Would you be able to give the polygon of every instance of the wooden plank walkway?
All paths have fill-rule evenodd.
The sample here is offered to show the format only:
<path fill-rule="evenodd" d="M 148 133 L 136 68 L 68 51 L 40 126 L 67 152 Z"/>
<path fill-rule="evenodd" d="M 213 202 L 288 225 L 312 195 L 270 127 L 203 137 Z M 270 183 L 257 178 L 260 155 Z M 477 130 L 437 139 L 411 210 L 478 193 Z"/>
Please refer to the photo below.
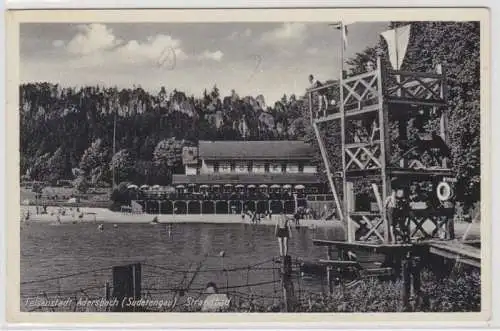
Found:
<path fill-rule="evenodd" d="M 316 246 L 334 246 L 340 249 L 355 250 L 367 250 L 375 253 L 379 253 L 394 252 L 395 250 L 406 251 L 410 250 L 415 247 L 413 244 L 409 244 L 399 243 L 394 244 L 362 242 L 361 241 L 357 242 L 338 241 L 315 239 L 313 239 L 313 244 Z"/>
<path fill-rule="evenodd" d="M 382 243 L 354 242 L 338 241 L 314 239 L 313 244 L 317 246 L 334 246 L 338 249 L 351 250 L 361 250 L 390 255 L 421 249 L 428 249 L 429 253 L 457 261 L 477 268 L 481 268 L 481 249 L 477 246 L 481 244 L 479 240 L 462 242 L 458 240 L 428 240 L 417 242 L 410 244 L 388 244 Z"/>
<path fill-rule="evenodd" d="M 426 242 L 429 248 L 429 252 L 432 254 L 438 255 L 449 259 L 453 259 L 460 263 L 463 263 L 474 267 L 481 268 L 481 249 L 469 244 L 465 243 L 455 240 L 451 241 L 430 241 Z"/>

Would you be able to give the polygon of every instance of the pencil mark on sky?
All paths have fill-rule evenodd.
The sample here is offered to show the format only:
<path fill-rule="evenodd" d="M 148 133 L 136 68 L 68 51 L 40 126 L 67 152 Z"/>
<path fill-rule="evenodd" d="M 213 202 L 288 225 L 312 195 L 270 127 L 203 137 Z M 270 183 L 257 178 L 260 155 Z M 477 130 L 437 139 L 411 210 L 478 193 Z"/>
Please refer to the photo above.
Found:
<path fill-rule="evenodd" d="M 174 70 L 176 66 L 176 57 L 175 50 L 171 47 L 168 47 L 164 48 L 159 57 L 157 62 L 159 67 L 162 68 L 169 70 Z"/>
<path fill-rule="evenodd" d="M 261 68 L 262 58 L 260 55 L 253 55 L 252 59 L 253 58 L 255 62 L 254 68 L 247 81 L 251 81 L 259 71 L 261 71 L 260 66 Z"/>

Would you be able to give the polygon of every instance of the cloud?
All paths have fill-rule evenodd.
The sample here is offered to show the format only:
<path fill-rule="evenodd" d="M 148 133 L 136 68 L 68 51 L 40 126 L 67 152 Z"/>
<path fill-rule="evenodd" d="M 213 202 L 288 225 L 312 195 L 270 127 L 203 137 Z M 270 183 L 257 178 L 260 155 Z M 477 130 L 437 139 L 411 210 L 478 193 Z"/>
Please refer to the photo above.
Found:
<path fill-rule="evenodd" d="M 211 51 L 206 50 L 198 57 L 201 59 L 206 59 L 213 60 L 218 62 L 222 61 L 221 60 L 224 55 L 224 53 L 219 50 L 213 52 Z"/>
<path fill-rule="evenodd" d="M 312 55 L 318 54 L 319 50 L 319 49 L 315 47 L 310 47 L 312 48 L 308 48 L 306 51 L 307 54 Z"/>
<path fill-rule="evenodd" d="M 59 40 L 54 40 L 52 43 L 53 46 L 57 48 L 63 47 L 65 43 L 63 42 L 65 41 Z"/>
<path fill-rule="evenodd" d="M 111 29 L 102 24 L 90 24 L 88 25 L 82 25 L 78 27 L 80 31 L 67 43 L 66 48 L 67 52 L 73 56 L 70 60 L 71 65 L 82 68 L 87 68 L 97 66 L 105 66 L 114 67 L 125 64 L 139 65 L 150 64 L 148 65 L 174 67 L 180 61 L 187 59 L 188 55 L 184 51 L 181 46 L 181 41 L 168 35 L 160 34 L 147 37 L 146 40 L 134 40 L 124 41 L 116 37 Z M 54 41 L 53 44 L 57 48 L 61 41 Z"/>
<path fill-rule="evenodd" d="M 159 35 L 149 37 L 143 42 L 135 40 L 132 40 L 121 46 L 114 51 L 117 59 L 130 63 L 152 62 L 159 63 L 163 63 L 170 62 L 175 63 L 179 61 L 187 59 L 188 55 L 184 51 L 181 46 L 181 41 L 168 35 L 159 34 Z"/>
<path fill-rule="evenodd" d="M 79 26 L 80 32 L 71 39 L 66 46 L 66 50 L 73 56 L 70 60 L 70 65 L 80 68 L 86 68 L 104 66 L 110 68 L 122 65 L 139 65 L 160 66 L 174 68 L 179 62 L 190 59 L 193 60 L 208 60 L 220 62 L 225 54 L 219 50 L 212 51 L 207 49 L 201 53 L 187 54 L 183 49 L 181 40 L 175 38 L 169 35 L 161 34 L 147 37 L 145 40 L 132 40 L 124 41 L 117 38 L 113 33 L 113 31 L 102 24 L 91 24 L 84 26 Z M 60 41 L 54 41 L 52 45 L 62 45 Z M 252 33 L 244 31 L 245 34 Z"/>
<path fill-rule="evenodd" d="M 103 24 L 90 24 L 88 25 L 79 25 L 78 28 L 81 31 L 75 35 L 66 45 L 66 49 L 71 53 L 77 55 L 87 55 L 96 52 L 113 48 L 121 43 L 122 41 L 116 38 L 112 30 Z"/>
<path fill-rule="evenodd" d="M 247 28 L 243 31 L 235 31 L 230 34 L 228 38 L 230 40 L 235 40 L 243 38 L 247 38 L 251 37 L 253 33 L 251 29 L 249 28 Z"/>
<path fill-rule="evenodd" d="M 273 30 L 264 33 L 261 37 L 260 41 L 263 43 L 270 44 L 288 42 L 301 42 L 306 38 L 307 34 L 307 28 L 306 24 L 300 23 L 285 23 L 277 28 Z"/>

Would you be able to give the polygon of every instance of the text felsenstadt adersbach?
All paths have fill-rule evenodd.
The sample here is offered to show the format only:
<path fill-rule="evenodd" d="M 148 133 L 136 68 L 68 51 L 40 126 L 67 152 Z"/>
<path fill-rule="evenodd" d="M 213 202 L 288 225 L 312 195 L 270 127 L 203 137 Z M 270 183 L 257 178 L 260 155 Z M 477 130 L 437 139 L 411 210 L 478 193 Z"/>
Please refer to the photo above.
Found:
<path fill-rule="evenodd" d="M 164 308 L 173 307 L 177 304 L 177 299 L 138 299 L 131 297 L 126 297 L 120 300 L 116 298 L 108 299 L 103 298 L 95 299 L 79 298 L 76 302 L 76 306 L 94 307 L 99 308 L 116 307 L 121 306 L 122 308 L 129 307 L 147 307 Z M 75 298 L 49 298 L 35 297 L 33 298 L 27 298 L 25 301 L 26 306 L 37 307 L 54 307 L 52 308 L 70 306 L 75 304 Z M 205 301 L 193 298 L 188 298 L 184 304 L 185 305 L 197 306 L 202 306 Z"/>

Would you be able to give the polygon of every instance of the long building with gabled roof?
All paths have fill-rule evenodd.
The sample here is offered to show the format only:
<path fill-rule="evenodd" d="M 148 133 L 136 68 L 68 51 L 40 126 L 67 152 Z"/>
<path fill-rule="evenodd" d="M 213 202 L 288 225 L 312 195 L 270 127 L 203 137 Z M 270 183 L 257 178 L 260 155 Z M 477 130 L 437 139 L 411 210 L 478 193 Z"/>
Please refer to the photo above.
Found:
<path fill-rule="evenodd" d="M 264 185 L 285 188 L 302 188 L 313 193 L 320 193 L 322 186 L 317 173 L 317 167 L 313 164 L 314 152 L 313 147 L 302 141 L 278 140 L 276 141 L 200 141 L 198 147 L 186 147 L 183 152 L 183 162 L 185 169 L 185 174 L 178 174 L 173 176 L 173 184 L 178 187 L 191 185 L 191 187 L 207 186 L 242 186 L 246 188 L 255 186 L 264 188 Z"/>

